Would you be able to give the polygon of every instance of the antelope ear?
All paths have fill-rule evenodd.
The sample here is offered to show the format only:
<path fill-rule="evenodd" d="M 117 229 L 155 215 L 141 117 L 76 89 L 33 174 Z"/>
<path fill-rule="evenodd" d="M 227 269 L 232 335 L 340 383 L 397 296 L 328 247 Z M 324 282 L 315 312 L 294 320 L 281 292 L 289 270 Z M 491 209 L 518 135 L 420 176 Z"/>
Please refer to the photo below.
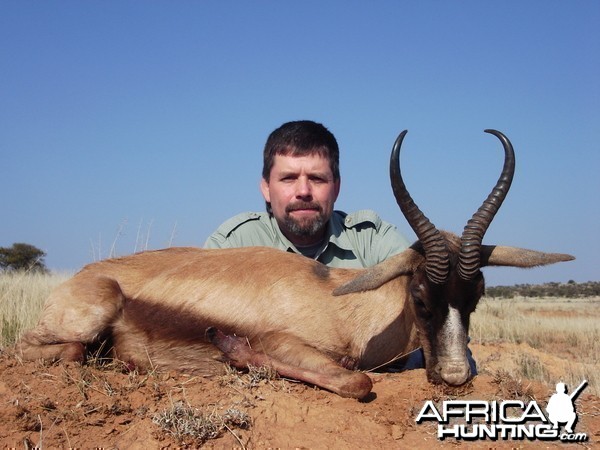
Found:
<path fill-rule="evenodd" d="M 575 260 L 575 257 L 571 255 L 558 253 L 547 253 L 531 250 L 505 246 L 495 246 L 483 245 L 481 249 L 481 266 L 506 266 L 526 268 L 551 264 L 564 261 Z"/>
<path fill-rule="evenodd" d="M 412 248 L 409 248 L 404 251 L 372 267 L 363 270 L 353 279 L 334 289 L 333 295 L 336 296 L 376 289 L 392 279 L 405 274 L 412 274 L 416 269 L 425 259 L 423 255 Z"/>

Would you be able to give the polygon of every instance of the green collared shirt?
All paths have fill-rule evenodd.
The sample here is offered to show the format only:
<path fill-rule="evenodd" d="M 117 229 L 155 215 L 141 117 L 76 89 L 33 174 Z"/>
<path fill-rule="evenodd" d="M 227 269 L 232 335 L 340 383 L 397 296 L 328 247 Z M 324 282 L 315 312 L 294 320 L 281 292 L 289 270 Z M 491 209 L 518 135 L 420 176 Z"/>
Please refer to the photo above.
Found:
<path fill-rule="evenodd" d="M 395 226 L 381 220 L 375 212 L 370 210 L 361 210 L 351 214 L 335 210 L 328 223 L 327 236 L 321 248 L 317 251 L 315 259 L 330 267 L 357 268 L 370 267 L 408 248 L 409 244 L 408 240 L 398 232 Z M 265 212 L 246 212 L 233 217 L 222 224 L 206 241 L 205 248 L 228 248 L 258 246 L 274 247 L 288 252 L 301 253 L 281 232 L 274 217 Z"/>

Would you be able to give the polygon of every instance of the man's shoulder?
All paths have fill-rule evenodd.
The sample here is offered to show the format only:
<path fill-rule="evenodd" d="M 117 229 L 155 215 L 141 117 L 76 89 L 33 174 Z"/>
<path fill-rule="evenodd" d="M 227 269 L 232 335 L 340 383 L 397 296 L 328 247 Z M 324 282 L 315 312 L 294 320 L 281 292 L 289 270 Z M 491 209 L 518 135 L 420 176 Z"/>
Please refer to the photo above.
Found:
<path fill-rule="evenodd" d="M 220 234 L 226 237 L 230 236 L 234 231 L 250 227 L 254 228 L 262 226 L 268 222 L 268 213 L 254 212 L 244 212 L 232 217 L 224 222 L 217 228 L 216 233 Z"/>
<path fill-rule="evenodd" d="M 360 261 L 363 267 L 369 267 L 385 260 L 390 256 L 406 249 L 409 245 L 407 240 L 400 234 L 395 226 L 381 219 L 375 211 L 366 209 L 347 214 L 340 211 L 335 211 L 333 229 L 340 233 L 335 236 L 334 244 L 343 249 L 351 250 Z"/>
<path fill-rule="evenodd" d="M 221 224 L 207 239 L 204 246 L 207 248 L 224 248 L 237 247 L 260 246 L 273 246 L 276 241 L 276 233 L 273 229 L 271 221 L 267 213 L 253 212 L 244 212 L 232 217 Z"/>
<path fill-rule="evenodd" d="M 346 213 L 342 211 L 334 211 L 334 215 L 343 225 L 346 229 L 361 228 L 374 228 L 377 232 L 385 222 L 380 217 L 375 211 L 368 209 L 363 209 L 350 213 Z"/>

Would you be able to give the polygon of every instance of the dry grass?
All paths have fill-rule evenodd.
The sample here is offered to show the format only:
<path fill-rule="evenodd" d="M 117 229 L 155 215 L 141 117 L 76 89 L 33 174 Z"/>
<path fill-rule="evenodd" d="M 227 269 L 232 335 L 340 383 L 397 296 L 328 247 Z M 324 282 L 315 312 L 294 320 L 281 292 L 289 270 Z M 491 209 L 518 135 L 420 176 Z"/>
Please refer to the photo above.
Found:
<path fill-rule="evenodd" d="M 169 408 L 159 412 L 153 416 L 153 421 L 163 432 L 172 436 L 183 446 L 201 446 L 209 440 L 218 438 L 223 432 L 228 431 L 232 433 L 234 428 L 248 430 L 251 426 L 251 418 L 245 411 L 232 407 L 221 413 L 217 407 L 201 410 L 188 405 L 181 401 L 177 401 Z"/>
<path fill-rule="evenodd" d="M 71 274 L 51 274 L 18 272 L 16 273 L 0 273 L 0 349 L 13 345 L 21 334 L 26 330 L 33 327 L 37 322 L 45 300 L 53 288 L 69 278 Z"/>
<path fill-rule="evenodd" d="M 495 300 L 483 299 L 472 317 L 470 333 L 473 342 L 486 345 L 502 343 L 515 344 L 516 351 L 510 355 L 500 355 L 500 361 L 508 358 L 513 376 L 543 381 L 550 385 L 562 380 L 570 386 L 577 386 L 584 378 L 589 381 L 589 392 L 600 393 L 600 297 L 578 299 L 533 298 L 521 298 L 506 300 Z"/>

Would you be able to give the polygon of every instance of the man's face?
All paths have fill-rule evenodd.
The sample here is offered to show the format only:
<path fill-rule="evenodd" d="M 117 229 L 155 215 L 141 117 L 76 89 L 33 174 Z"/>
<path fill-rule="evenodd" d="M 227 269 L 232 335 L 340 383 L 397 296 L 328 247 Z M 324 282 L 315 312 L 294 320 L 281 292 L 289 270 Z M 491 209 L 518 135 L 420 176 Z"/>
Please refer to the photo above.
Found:
<path fill-rule="evenodd" d="M 309 245 L 317 242 L 322 239 L 326 224 L 332 214 L 335 201 L 339 193 L 340 181 L 335 181 L 328 160 L 318 154 L 303 156 L 287 156 L 276 154 L 268 183 L 264 178 L 261 182 L 261 191 L 266 201 L 271 203 L 272 212 L 285 236 L 293 243 L 299 245 Z"/>

